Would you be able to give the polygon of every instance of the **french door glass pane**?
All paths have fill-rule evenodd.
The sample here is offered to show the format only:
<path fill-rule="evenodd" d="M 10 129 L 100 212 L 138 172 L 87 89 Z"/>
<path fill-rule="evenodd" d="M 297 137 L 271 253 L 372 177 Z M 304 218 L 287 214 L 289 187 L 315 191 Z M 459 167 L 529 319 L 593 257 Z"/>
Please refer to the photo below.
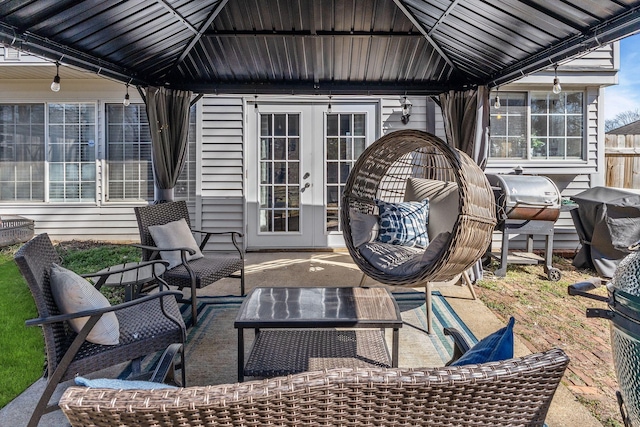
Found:
<path fill-rule="evenodd" d="M 337 232 L 341 231 L 339 220 L 340 207 L 342 203 L 341 197 L 348 175 L 356 160 L 365 149 L 366 141 L 366 113 L 334 113 L 326 115 L 325 163 L 326 167 L 325 183 L 326 189 L 325 211 L 326 223 L 325 231 L 330 232 Z"/>
<path fill-rule="evenodd" d="M 259 192 L 260 196 L 259 213 L 259 229 L 261 233 L 276 232 L 300 232 L 300 185 L 300 115 L 284 113 L 274 114 L 265 113 L 260 115 L 260 173 Z"/>

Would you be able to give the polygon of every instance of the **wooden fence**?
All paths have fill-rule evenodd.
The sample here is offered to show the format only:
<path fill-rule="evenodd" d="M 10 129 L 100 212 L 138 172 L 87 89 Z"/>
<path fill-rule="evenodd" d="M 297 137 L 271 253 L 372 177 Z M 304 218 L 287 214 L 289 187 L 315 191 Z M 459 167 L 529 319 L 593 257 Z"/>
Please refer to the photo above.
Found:
<path fill-rule="evenodd" d="M 640 189 L 640 135 L 622 135 L 608 134 L 605 138 L 605 144 L 606 186 L 611 187 Z"/>

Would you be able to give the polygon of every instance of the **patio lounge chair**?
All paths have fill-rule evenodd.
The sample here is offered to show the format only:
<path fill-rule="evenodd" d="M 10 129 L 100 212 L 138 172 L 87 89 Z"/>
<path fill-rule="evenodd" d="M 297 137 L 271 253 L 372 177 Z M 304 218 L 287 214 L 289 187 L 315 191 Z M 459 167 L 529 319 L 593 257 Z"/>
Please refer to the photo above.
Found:
<path fill-rule="evenodd" d="M 182 385 L 185 380 L 185 370 L 182 346 L 186 340 L 186 329 L 176 301 L 176 292 L 162 292 L 109 307 L 92 309 L 71 314 L 62 314 L 54 299 L 51 286 L 51 275 L 52 265 L 60 263 L 60 259 L 47 234 L 40 234 L 22 246 L 15 255 L 15 260 L 30 289 L 38 311 L 39 318 L 26 321 L 26 325 L 38 325 L 42 327 L 45 342 L 47 386 L 35 408 L 28 427 L 36 427 L 42 415 L 58 408 L 57 404 L 48 404 L 58 384 L 80 375 L 91 373 L 125 362 L 134 360 L 170 348 L 180 353 L 182 366 Z M 119 335 L 113 345 L 97 344 L 86 340 L 99 320 L 113 312 L 117 319 Z M 79 332 L 75 333 L 68 322 L 82 317 L 89 318 Z M 138 365 L 134 364 L 134 375 L 138 374 L 135 369 Z M 97 277 L 93 274 L 86 276 Z"/>
<path fill-rule="evenodd" d="M 177 286 L 181 290 L 188 287 L 191 292 L 191 300 L 193 325 L 197 324 L 197 289 L 207 286 L 221 279 L 229 277 L 240 279 L 241 296 L 245 294 L 244 279 L 244 254 L 237 242 L 237 238 L 243 235 L 237 232 L 209 232 L 191 229 L 189 212 L 185 201 L 176 201 L 134 208 L 138 223 L 143 259 L 148 260 L 158 259 L 164 254 L 180 250 L 180 258 L 175 267 L 170 265 L 163 277 L 169 285 Z M 167 225 L 184 219 L 191 232 L 204 235 L 198 248 L 199 252 L 204 249 L 211 236 L 216 235 L 228 235 L 237 252 L 237 255 L 214 255 L 208 254 L 201 258 L 189 260 L 189 256 L 195 253 L 193 249 L 173 246 L 160 247 L 158 243 L 154 241 L 150 227 Z"/>
<path fill-rule="evenodd" d="M 72 387 L 67 389 L 61 399 L 61 407 L 72 426 L 165 425 L 198 426 L 235 425 L 365 425 L 388 426 L 404 425 L 421 426 L 543 426 L 555 391 L 570 360 L 560 348 L 549 351 L 503 361 L 474 365 L 424 369 L 375 368 L 342 368 L 304 373 L 242 383 L 155 390 L 124 390 Z"/>

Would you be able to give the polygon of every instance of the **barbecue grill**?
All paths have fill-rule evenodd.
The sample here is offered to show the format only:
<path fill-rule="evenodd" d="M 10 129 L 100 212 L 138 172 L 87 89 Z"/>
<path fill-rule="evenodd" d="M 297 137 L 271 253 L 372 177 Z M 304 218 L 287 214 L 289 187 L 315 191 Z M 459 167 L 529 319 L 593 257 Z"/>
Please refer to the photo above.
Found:
<path fill-rule="evenodd" d="M 519 174 L 486 174 L 495 196 L 498 222 L 496 230 L 502 233 L 502 247 L 499 255 L 492 252 L 492 256 L 500 259 L 500 266 L 494 273 L 498 278 L 506 275 L 507 264 L 538 264 L 544 261 L 545 271 L 550 281 L 557 281 L 562 277 L 559 270 L 552 267 L 552 260 L 554 225 L 560 214 L 561 202 L 560 192 L 554 183 L 548 177 L 533 175 Z M 509 253 L 509 235 L 520 234 L 527 236 L 526 247 L 526 252 L 517 252 Z M 545 257 L 543 258 L 533 252 L 533 235 L 545 235 Z"/>

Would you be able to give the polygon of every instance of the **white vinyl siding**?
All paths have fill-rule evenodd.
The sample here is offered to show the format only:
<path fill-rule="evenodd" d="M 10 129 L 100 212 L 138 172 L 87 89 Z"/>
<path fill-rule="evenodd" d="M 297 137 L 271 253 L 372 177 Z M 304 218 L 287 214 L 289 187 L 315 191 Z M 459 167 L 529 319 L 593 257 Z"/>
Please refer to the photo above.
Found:
<path fill-rule="evenodd" d="M 201 163 L 199 175 L 201 179 L 201 194 L 196 201 L 196 224 L 198 228 L 210 231 L 236 231 L 244 234 L 244 157 L 243 153 L 244 129 L 244 110 L 242 97 L 205 96 L 201 101 L 202 108 L 201 131 Z M 213 236 L 205 249 L 210 250 L 232 251 L 233 247 L 229 242 L 229 237 L 225 236 L 221 237 Z M 242 239 L 238 242 L 243 245 Z"/>

